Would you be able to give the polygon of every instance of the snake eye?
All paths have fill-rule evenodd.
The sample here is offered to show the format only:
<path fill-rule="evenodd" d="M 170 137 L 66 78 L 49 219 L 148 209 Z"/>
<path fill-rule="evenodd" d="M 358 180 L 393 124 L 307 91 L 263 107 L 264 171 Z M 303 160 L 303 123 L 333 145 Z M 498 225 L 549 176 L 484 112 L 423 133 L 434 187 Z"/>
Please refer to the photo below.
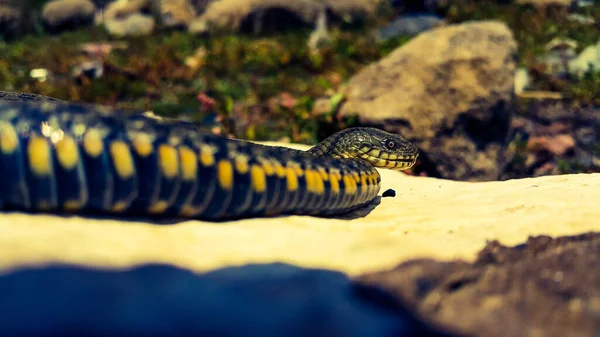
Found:
<path fill-rule="evenodd" d="M 391 150 L 395 150 L 397 147 L 397 143 L 395 141 L 391 140 L 387 140 L 385 142 L 385 146 L 389 149 Z"/>

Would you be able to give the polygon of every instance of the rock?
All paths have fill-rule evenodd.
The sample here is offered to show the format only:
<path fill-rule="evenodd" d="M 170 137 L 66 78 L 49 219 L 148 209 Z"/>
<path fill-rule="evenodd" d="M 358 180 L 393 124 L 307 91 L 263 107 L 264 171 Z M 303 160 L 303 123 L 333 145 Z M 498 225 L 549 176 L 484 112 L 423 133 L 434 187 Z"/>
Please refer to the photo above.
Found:
<path fill-rule="evenodd" d="M 572 135 L 566 134 L 563 134 L 552 137 L 546 136 L 531 137 L 528 142 L 527 146 L 529 151 L 546 151 L 554 155 L 562 156 L 571 151 L 575 148 L 575 141 Z"/>
<path fill-rule="evenodd" d="M 496 180 L 503 169 L 503 155 L 511 117 L 510 108 L 514 92 L 516 43 L 509 28 L 501 22 L 481 21 L 448 26 L 422 33 L 378 62 L 368 66 L 352 77 L 342 92 L 346 99 L 339 112 L 342 117 L 357 115 L 361 123 L 377 125 L 390 131 L 399 131 L 417 144 L 430 164 L 424 167 L 428 175 L 460 180 Z"/>
<path fill-rule="evenodd" d="M 94 3 L 88 0 L 55 0 L 45 3 L 42 14 L 43 20 L 46 26 L 52 31 L 57 31 L 67 29 L 72 29 L 78 27 L 92 24 L 94 21 L 95 7 Z"/>
<path fill-rule="evenodd" d="M 579 76 L 583 76 L 584 74 L 588 72 L 592 69 L 597 73 L 600 69 L 600 40 L 594 45 L 588 46 L 576 57 L 570 60 L 568 64 L 570 72 Z"/>
<path fill-rule="evenodd" d="M 572 13 L 567 16 L 567 19 L 578 24 L 585 25 L 594 25 L 597 21 L 593 18 L 595 17 L 580 14 L 576 13 Z"/>
<path fill-rule="evenodd" d="M 160 9 L 161 22 L 165 27 L 182 28 L 186 28 L 192 21 L 196 17 L 196 12 L 193 6 L 189 2 L 188 0 L 161 0 L 159 5 Z"/>
<path fill-rule="evenodd" d="M 104 14 L 104 18 L 106 21 L 118 19 L 123 19 L 133 14 L 137 14 L 145 12 L 150 10 L 150 6 L 151 4 L 150 0 L 120 0 L 110 3 L 106 8 Z"/>
<path fill-rule="evenodd" d="M 547 73 L 557 76 L 564 76 L 569 70 L 569 62 L 576 57 L 576 49 L 579 43 L 575 40 L 566 38 L 555 38 L 545 45 L 547 53 L 539 58 L 539 62 L 545 65 Z"/>
<path fill-rule="evenodd" d="M 119 19 L 107 20 L 105 23 L 105 27 L 109 34 L 119 37 L 126 36 L 147 36 L 151 34 L 155 27 L 155 21 L 153 17 L 141 14 L 132 14 L 123 19 Z"/>
<path fill-rule="evenodd" d="M 517 336 L 532 337 L 536 336 L 553 337 L 572 336 L 591 337 L 600 335 L 599 315 L 600 311 L 600 231 L 581 235 L 553 238 L 545 235 L 529 238 L 526 243 L 511 247 L 502 246 L 497 240 L 489 242 L 472 264 L 459 261 L 416 260 L 404 262 L 392 270 L 364 275 L 358 279 L 367 284 L 381 286 L 418 308 L 419 313 L 432 321 L 464 334 L 476 337 Z"/>
<path fill-rule="evenodd" d="M 428 14 L 419 14 L 417 15 L 404 15 L 395 19 L 386 26 L 378 30 L 377 34 L 380 39 L 385 40 L 401 36 L 413 36 L 436 27 L 439 27 L 445 25 L 444 19 L 437 17 L 439 16 Z"/>
<path fill-rule="evenodd" d="M 70 335 L 91 336 L 211 336 L 248 337 L 270 336 L 385 337 L 448 337 L 453 336 L 428 326 L 390 295 L 375 287 L 356 283 L 343 274 L 325 270 L 300 268 L 286 264 L 256 264 L 222 269 L 198 275 L 186 270 L 166 265 L 146 265 L 127 270 L 102 270 L 63 265 L 21 269 L 0 277 L 0 292 L 4 295 L 0 305 L 0 336 L 66 336 Z"/>
<path fill-rule="evenodd" d="M 18 29 L 21 24 L 22 18 L 22 14 L 20 9 L 13 7 L 5 5 L 0 5 L 0 37 L 5 37 L 14 34 Z"/>
<path fill-rule="evenodd" d="M 315 101 L 313 105 L 312 114 L 315 116 L 323 115 L 331 113 L 332 109 L 332 101 L 330 97 L 320 97 L 315 100 Z"/>
<path fill-rule="evenodd" d="M 281 31 L 297 27 L 310 27 L 315 25 L 319 12 L 324 9 L 337 18 L 347 22 L 359 22 L 374 15 L 379 5 L 377 1 L 367 0 L 325 0 L 319 1 L 309 0 L 221 0 L 209 3 L 202 17 L 210 28 L 211 31 L 247 31 L 260 32 L 266 29 Z"/>
<path fill-rule="evenodd" d="M 202 17 L 197 17 L 192 20 L 188 26 L 187 30 L 190 34 L 199 35 L 204 35 L 209 33 L 209 28 L 208 24 L 204 18 Z"/>
<path fill-rule="evenodd" d="M 332 45 L 333 40 L 328 32 L 327 27 L 327 15 L 323 9 L 319 14 L 316 22 L 315 29 L 311 33 L 307 42 L 308 52 L 312 54 L 319 53 L 323 49 Z"/>
<path fill-rule="evenodd" d="M 229 32 L 242 30 L 259 32 L 263 26 L 273 26 L 279 29 L 285 29 L 286 26 L 293 25 L 291 26 L 302 25 L 309 26 L 316 21 L 317 16 L 322 6 L 311 0 L 297 0 L 293 1 L 279 0 L 222 0 L 212 2 L 208 5 L 202 17 L 210 28 L 211 31 L 227 31 Z M 273 22 L 265 22 L 265 15 L 267 19 Z"/>
<path fill-rule="evenodd" d="M 528 72 L 528 68 L 521 67 L 516 70 L 515 77 L 514 90 L 516 95 L 522 94 L 528 87 L 531 83 Z"/>

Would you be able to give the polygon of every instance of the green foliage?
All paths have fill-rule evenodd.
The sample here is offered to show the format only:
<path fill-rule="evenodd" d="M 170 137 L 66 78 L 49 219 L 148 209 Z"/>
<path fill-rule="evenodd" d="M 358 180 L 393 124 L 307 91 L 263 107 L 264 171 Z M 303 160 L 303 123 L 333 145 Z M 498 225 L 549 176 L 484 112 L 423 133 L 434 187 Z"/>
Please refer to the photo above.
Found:
<path fill-rule="evenodd" d="M 569 86 L 566 86 L 565 90 L 568 96 L 575 101 L 596 104 L 600 105 L 600 70 L 595 69 L 592 67 L 587 71 L 582 77 L 575 80 L 575 83 Z"/>
<path fill-rule="evenodd" d="M 323 121 L 334 129 L 339 126 L 333 115 L 344 97 L 338 93 L 339 86 L 366 65 L 382 58 L 409 41 L 410 37 L 402 36 L 378 42 L 369 31 L 374 27 L 358 29 L 331 28 L 328 33 L 332 42 L 317 52 L 311 52 L 307 46 L 310 30 L 301 30 L 266 36 L 235 34 L 201 38 L 177 31 L 167 32 L 159 31 L 149 37 L 115 39 L 109 36 L 102 28 L 95 27 L 54 35 L 30 35 L 11 42 L 0 42 L 0 89 L 35 92 L 63 99 L 110 104 L 123 108 L 150 109 L 162 115 L 199 120 L 211 109 L 234 125 L 228 129 L 234 136 L 258 140 L 273 140 L 286 137 L 294 141 L 315 142 Z M 456 0 L 441 12 L 451 22 L 496 19 L 506 22 L 512 30 L 519 45 L 519 64 L 531 69 L 540 67 L 539 57 L 545 53 L 544 45 L 555 37 L 568 37 L 578 41 L 581 49 L 596 42 L 600 36 L 600 26 L 590 26 L 567 20 L 565 13 L 558 11 L 541 11 L 531 6 L 501 3 L 495 0 Z M 579 103 L 597 103 L 600 96 L 600 76 L 598 72 L 590 72 L 581 79 L 550 82 L 543 76 L 535 86 L 557 88 Z M 72 69 L 91 58 L 82 54 L 81 45 L 89 42 L 124 43 L 126 48 L 115 48 L 102 60 L 105 66 L 103 76 L 97 79 L 74 79 Z M 316 115 L 313 111 L 315 100 L 324 97 L 330 99 L 330 111 Z M 30 71 L 37 68 L 48 69 L 50 77 L 42 83 L 30 77 Z M 384 24 L 396 14 L 387 8 L 377 24 Z M 199 93 L 215 101 L 203 109 L 198 97 Z M 600 5 L 583 12 L 600 20 Z M 282 103 L 281 93 L 288 95 L 286 103 Z M 195 57 L 193 66 L 188 63 L 190 57 Z"/>

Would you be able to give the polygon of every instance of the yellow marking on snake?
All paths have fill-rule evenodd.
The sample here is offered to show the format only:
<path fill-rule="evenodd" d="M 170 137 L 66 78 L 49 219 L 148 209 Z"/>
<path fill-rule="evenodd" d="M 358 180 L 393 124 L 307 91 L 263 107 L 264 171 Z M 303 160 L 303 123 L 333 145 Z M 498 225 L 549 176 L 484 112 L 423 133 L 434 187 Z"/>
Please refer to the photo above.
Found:
<path fill-rule="evenodd" d="M 233 185 L 233 168 L 231 163 L 227 160 L 223 159 L 218 162 L 218 171 L 217 169 L 218 176 L 218 180 L 220 185 L 223 189 L 230 190 Z"/>
<path fill-rule="evenodd" d="M 84 149 L 89 156 L 93 157 L 97 157 L 103 152 L 104 146 L 102 138 L 98 130 L 92 129 L 85 133 L 83 140 L 83 145 Z"/>
<path fill-rule="evenodd" d="M 260 193 L 265 191 L 266 189 L 266 175 L 265 177 L 266 172 L 265 172 L 264 168 L 258 165 L 251 165 L 251 170 L 250 168 L 251 176 L 251 181 L 252 187 L 255 191 Z"/>
<path fill-rule="evenodd" d="M 381 151 L 377 149 L 373 149 L 369 151 L 368 154 L 374 157 L 380 157 Z"/>
<path fill-rule="evenodd" d="M 286 176 L 286 174 L 285 170 L 283 166 L 279 161 L 275 160 L 273 160 L 275 172 L 279 178 L 282 178 Z"/>
<path fill-rule="evenodd" d="M 271 176 L 275 173 L 275 169 L 272 163 L 267 159 L 265 159 L 264 161 L 263 159 L 262 165 L 266 174 L 269 176 Z"/>
<path fill-rule="evenodd" d="M 81 201 L 77 200 L 68 200 L 64 202 L 63 206 L 64 210 L 68 211 L 69 212 L 73 212 L 78 210 L 82 208 L 83 207 L 83 203 Z"/>
<path fill-rule="evenodd" d="M 152 214 L 159 214 L 164 213 L 167 209 L 169 205 L 168 201 L 160 200 L 156 202 L 148 208 L 148 212 Z"/>
<path fill-rule="evenodd" d="M 42 211 L 49 211 L 51 208 L 50 204 L 46 201 L 39 201 L 36 206 L 37 210 Z"/>
<path fill-rule="evenodd" d="M 161 144 L 158 149 L 158 159 L 161 170 L 165 176 L 170 179 L 176 177 L 179 171 L 179 163 L 177 151 L 174 147 L 166 144 Z"/>
<path fill-rule="evenodd" d="M 13 126 L 8 123 L 2 123 L 0 126 L 0 148 L 3 154 L 9 154 L 13 153 L 16 149 L 18 145 L 18 137 L 16 131 Z"/>
<path fill-rule="evenodd" d="M 361 185 L 363 190 L 367 188 L 370 185 L 367 180 L 367 175 L 365 173 L 361 173 Z"/>
<path fill-rule="evenodd" d="M 120 178 L 127 179 L 133 176 L 135 169 L 133 159 L 129 148 L 124 141 L 116 140 L 118 141 L 113 141 L 110 145 L 110 151 L 116 171 Z"/>
<path fill-rule="evenodd" d="M 127 202 L 122 201 L 118 201 L 112 206 L 111 211 L 114 212 L 122 212 L 128 207 L 129 203 Z"/>
<path fill-rule="evenodd" d="M 207 145 L 203 145 L 201 146 L 200 147 L 200 161 L 203 166 L 206 167 L 214 165 L 215 161 L 214 155 L 213 151 L 211 147 Z"/>
<path fill-rule="evenodd" d="M 153 146 L 152 141 L 149 135 L 145 133 L 138 133 L 133 137 L 132 141 L 132 145 L 137 154 L 142 157 L 146 157 L 151 154 L 153 150 Z"/>
<path fill-rule="evenodd" d="M 311 181 L 309 184 L 309 190 L 317 194 L 320 194 L 324 193 L 324 183 L 320 174 L 317 170 L 313 169 L 310 169 L 306 171 L 307 176 L 310 172 L 311 177 Z"/>
<path fill-rule="evenodd" d="M 52 172 L 51 153 L 49 144 L 46 138 L 38 136 L 33 136 L 30 140 L 28 147 L 28 156 L 31 169 L 35 175 L 40 176 L 47 176 Z"/>
<path fill-rule="evenodd" d="M 355 192 L 352 184 L 353 184 L 354 181 L 350 175 L 346 174 L 344 174 L 343 177 L 344 184 L 346 193 L 350 194 L 354 194 Z"/>
<path fill-rule="evenodd" d="M 55 149 L 58 161 L 62 167 L 68 170 L 74 169 L 79 160 L 79 156 L 77 144 L 73 138 L 69 136 L 65 136 L 55 144 Z"/>
<path fill-rule="evenodd" d="M 340 192 L 340 188 L 338 176 L 336 173 L 332 172 L 328 175 L 330 175 L 329 179 L 331 188 L 331 191 L 336 194 L 337 194 Z"/>
<path fill-rule="evenodd" d="M 187 217 L 193 217 L 199 214 L 201 210 L 192 206 L 186 205 L 181 208 L 180 213 L 179 211 L 180 216 Z"/>
<path fill-rule="evenodd" d="M 195 180 L 197 176 L 197 171 L 198 161 L 195 152 L 186 146 L 179 147 L 179 153 L 181 165 L 182 175 L 184 180 L 191 181 Z"/>
<path fill-rule="evenodd" d="M 241 174 L 246 174 L 248 171 L 249 170 L 247 158 L 242 156 L 235 158 L 235 165 L 236 171 L 240 173 Z"/>
<path fill-rule="evenodd" d="M 286 170 L 286 175 L 287 189 L 292 192 L 296 191 L 298 188 L 298 177 L 294 168 L 292 167 L 287 167 Z"/>
<path fill-rule="evenodd" d="M 321 175 L 321 176 L 324 181 L 328 181 L 329 179 L 329 175 L 323 167 L 318 167 L 318 171 Z"/>

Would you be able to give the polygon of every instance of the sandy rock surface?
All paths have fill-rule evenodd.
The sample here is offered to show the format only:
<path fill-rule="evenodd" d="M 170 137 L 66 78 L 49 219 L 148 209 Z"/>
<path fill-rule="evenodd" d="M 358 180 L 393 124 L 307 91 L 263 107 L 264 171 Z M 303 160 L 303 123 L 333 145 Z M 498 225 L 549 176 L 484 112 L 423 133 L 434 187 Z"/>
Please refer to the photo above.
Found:
<path fill-rule="evenodd" d="M 396 197 L 385 197 L 366 217 L 351 219 L 325 219 L 303 216 L 290 216 L 267 219 L 250 219 L 224 223 L 189 221 L 158 225 L 143 219 L 123 219 L 71 217 L 9 213 L 0 215 L 0 268 L 52 262 L 63 262 L 106 267 L 125 267 L 148 262 L 163 262 L 199 271 L 253 262 L 287 262 L 302 266 L 331 268 L 354 275 L 392 267 L 409 258 L 429 257 L 442 259 L 463 258 L 471 262 L 487 240 L 499 239 L 502 244 L 510 245 L 524 242 L 529 235 L 566 235 L 599 229 L 600 174 L 584 174 L 542 177 L 501 182 L 461 182 L 409 176 L 399 172 L 380 170 L 383 182 L 382 192 L 391 188 L 396 191 Z"/>

